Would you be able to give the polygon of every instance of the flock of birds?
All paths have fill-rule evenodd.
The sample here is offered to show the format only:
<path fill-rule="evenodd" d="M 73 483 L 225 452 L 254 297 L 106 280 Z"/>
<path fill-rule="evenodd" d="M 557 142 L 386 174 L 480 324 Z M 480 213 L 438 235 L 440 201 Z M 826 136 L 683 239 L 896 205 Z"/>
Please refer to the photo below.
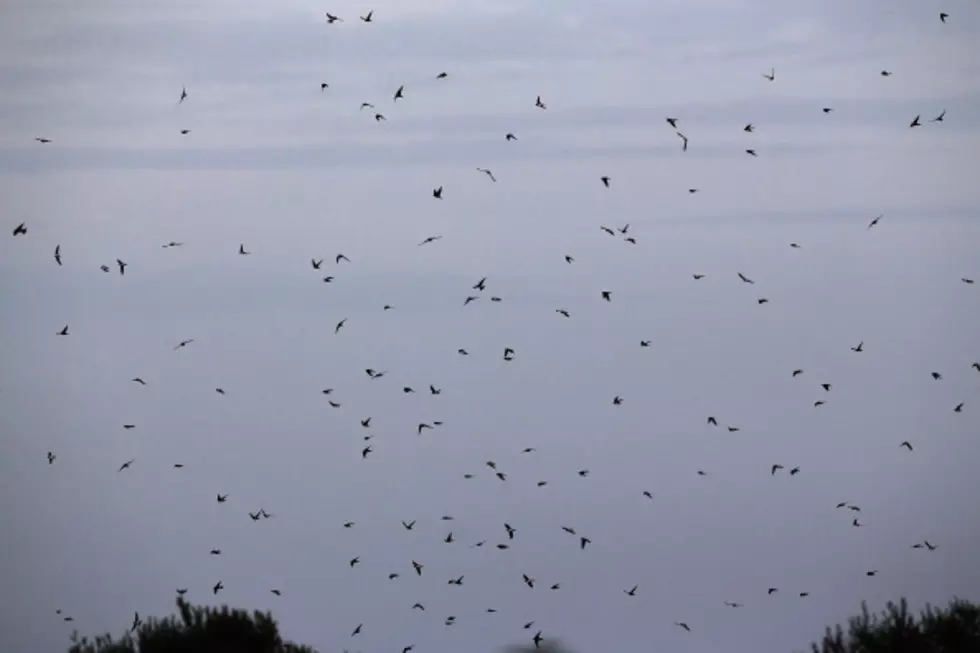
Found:
<path fill-rule="evenodd" d="M 500 526 L 502 541 L 490 545 L 486 539 L 472 543 L 473 547 L 489 546 L 506 551 L 517 539 L 519 530 L 507 522 Z M 482 300 L 489 281 L 484 277 L 474 283 L 462 301 L 463 306 Z M 371 434 L 372 418 L 367 416 L 358 422 L 366 433 L 360 457 L 367 460 L 374 451 Z M 627 225 L 617 228 L 601 225 L 601 231 L 631 244 L 637 244 Z M 563 532 L 574 539 L 579 549 L 586 550 L 592 540 L 572 526 L 559 525 Z M 836 509 L 852 512 L 851 525 L 855 528 L 862 527 L 860 505 L 846 501 L 837 504 Z M 682 118 L 668 117 L 664 120 L 675 132 L 680 141 L 681 152 L 688 152 L 690 139 L 678 128 Z M 531 619 L 522 625 L 536 648 L 544 642 L 544 635 Z M 794 466 L 787 471 L 783 464 L 773 463 L 769 469 L 772 476 L 785 472 L 792 477 L 801 473 L 801 466 Z M 418 436 L 443 425 L 442 421 L 419 422 L 413 429 Z M 405 570 L 420 577 L 427 572 L 425 564 L 412 559 Z M 540 585 L 534 576 L 526 573 L 514 580 L 533 590 Z M 491 459 L 484 463 L 500 481 L 507 481 L 507 474 Z M 252 522 L 269 519 L 274 515 L 262 508 L 247 513 Z M 925 539 L 908 545 L 914 549 L 936 551 L 939 545 Z M 340 409 L 342 404 L 334 399 L 332 387 L 321 390 L 331 408 Z M 371 102 L 362 102 L 360 109 L 371 109 L 377 122 L 388 120 Z M 12 230 L 13 237 L 29 237 L 28 223 L 22 222 Z M 54 244 L 53 259 L 57 266 L 65 266 L 61 244 Z M 335 266 L 352 265 L 351 260 L 341 252 L 332 258 Z M 386 372 L 368 368 L 363 373 L 373 381 L 386 376 Z M 118 472 L 133 470 L 138 460 L 131 458 L 119 464 Z M 405 88 L 402 84 L 392 94 L 392 103 L 406 99 Z M 173 349 L 176 353 L 195 343 L 193 337 L 177 342 Z M 310 258 L 311 269 L 323 273 L 324 258 Z M 209 586 L 212 594 L 217 596 L 224 588 L 223 580 L 217 579 Z M 625 596 L 636 597 L 641 587 L 634 584 L 621 590 Z M 613 291 L 600 289 L 597 300 L 613 302 Z M 513 361 L 516 355 L 514 348 L 506 347 L 501 354 L 504 361 Z M 448 585 L 463 586 L 466 575 L 458 575 L 446 580 Z M 129 264 L 116 258 L 115 265 L 119 275 L 125 275 Z M 493 183 L 498 179 L 489 168 L 476 168 Z M 418 246 L 429 245 L 441 239 L 440 235 L 432 235 L 419 242 Z M 602 174 L 597 180 L 606 188 L 612 188 L 612 178 Z M 743 284 L 752 285 L 756 282 L 741 272 L 734 272 Z M 943 110 L 926 122 L 943 123 L 947 112 Z M 768 82 L 776 82 L 776 71 L 775 67 L 762 75 Z M 374 22 L 374 11 L 358 17 L 365 25 Z M 918 114 L 909 124 L 909 128 L 923 127 L 922 116 Z M 866 226 L 867 231 L 877 227 L 883 216 L 878 214 Z M 548 110 L 546 104 L 539 95 L 532 104 L 539 110 Z M 432 198 L 443 200 L 443 185 L 432 189 Z M 366 624 L 358 623 L 350 632 L 351 638 L 361 634 Z M 435 396 L 443 391 L 434 385 L 419 390 Z M 415 530 L 417 521 L 401 521 L 401 527 L 408 531 Z M 333 326 L 333 333 L 339 335 L 348 319 L 342 319 Z M 692 626 L 686 621 L 677 620 L 675 626 L 685 631 L 692 631 Z M 56 465 L 57 452 L 48 451 L 46 457 L 48 465 Z M 711 414 L 704 419 L 710 427 L 719 427 L 718 419 Z M 343 22 L 336 14 L 326 13 L 327 24 Z M 215 501 L 221 505 L 228 503 L 228 495 L 217 492 Z M 61 337 L 70 337 L 69 324 L 54 332 Z M 913 443 L 906 440 L 895 445 L 913 453 Z M 743 607 L 743 602 L 724 600 L 724 605 L 733 609 Z M 138 629 L 143 622 L 138 612 L 133 617 L 132 630 Z M 190 99 L 186 86 L 180 92 L 178 105 Z M 182 247 L 184 242 L 170 241 L 161 246 L 166 249 Z M 252 253 L 241 243 L 236 251 L 239 256 L 248 256 Z M 447 544 L 455 542 L 457 537 L 451 531 L 441 539 Z M 864 352 L 864 341 L 850 348 L 855 355 Z M 348 561 L 349 568 L 356 568 L 362 560 L 356 555 Z M 148 384 L 142 377 L 136 376 L 130 381 L 140 387 Z M 562 307 L 554 311 L 564 318 L 571 318 L 571 313 Z M 778 592 L 777 586 L 759 589 L 768 596 Z M 409 607 L 414 611 L 425 611 L 425 605 L 420 601 Z M 561 590 L 561 582 L 544 584 L 551 591 Z M 625 402 L 622 396 L 611 397 L 612 405 L 619 406 Z M 451 615 L 444 618 L 445 627 L 456 623 L 456 616 Z M 789 375 L 793 380 L 804 373 L 803 369 L 793 369 Z M 580 469 L 573 472 L 583 479 L 589 475 L 589 469 Z M 950 407 L 956 414 L 964 411 L 965 402 Z M 35 137 L 42 146 L 52 144 L 51 138 Z M 503 135 L 506 141 L 518 141 L 518 136 L 509 132 Z M 334 282 L 335 274 L 327 274 L 321 277 L 324 283 Z M 564 255 L 564 262 L 572 266 L 576 261 L 572 255 Z M 830 382 L 821 385 L 826 396 L 833 390 Z M 416 393 L 416 389 L 407 385 L 400 390 L 406 394 Z M 744 125 L 744 132 L 753 133 L 756 126 L 751 123 Z M 755 148 L 746 148 L 745 153 L 750 156 L 760 156 Z M 932 379 L 938 382 L 944 377 L 938 372 L 931 372 Z M 739 432 L 739 426 L 725 425 L 729 433 Z M 74 620 L 59 609 L 57 613 L 67 622 Z M 980 362 L 969 362 L 970 366 L 980 374 Z M 111 263 L 101 265 L 101 272 L 110 273 Z M 706 275 L 693 273 L 693 281 L 702 281 Z M 345 529 L 355 528 L 355 522 L 349 521 L 342 524 Z M 442 72 L 434 76 L 440 80 L 448 79 L 448 73 Z M 220 556 L 222 549 L 212 548 L 209 555 Z M 641 495 L 652 500 L 654 494 L 644 489 Z M 938 16 L 944 24 L 950 16 L 946 12 Z M 641 340 L 639 347 L 650 347 L 650 340 Z M 875 568 L 865 571 L 869 577 L 879 573 Z M 891 77 L 892 71 L 881 70 L 881 77 Z M 489 301 L 500 302 L 503 298 L 492 294 Z M 401 651 L 408 653 L 415 647 L 409 643 Z M 459 348 L 456 355 L 468 356 L 466 349 Z M 321 92 L 329 88 L 328 82 L 320 82 Z M 769 299 L 759 296 L 758 305 L 766 304 Z M 399 578 L 400 572 L 391 572 L 388 579 Z M 192 129 L 180 129 L 180 135 L 189 135 Z M 962 283 L 973 284 L 974 279 L 963 277 Z M 272 587 L 271 593 L 279 597 L 282 591 Z M 814 401 L 815 408 L 824 405 L 825 400 Z M 189 589 L 177 588 L 177 594 L 184 595 Z M 530 447 L 521 452 L 528 455 L 536 450 Z M 809 592 L 797 591 L 798 597 L 807 597 Z M 822 111 L 828 115 L 834 109 L 826 106 Z M 450 523 L 454 518 L 446 515 L 441 519 Z M 547 481 L 537 481 L 538 488 L 547 485 Z M 224 396 L 225 390 L 219 387 L 214 391 Z M 126 430 L 135 428 L 135 424 L 124 424 Z M 173 463 L 174 468 L 184 468 L 183 463 Z M 385 304 L 382 310 L 389 311 L 394 307 Z M 794 242 L 789 246 L 798 249 L 802 246 Z M 700 189 L 690 188 L 687 192 L 696 193 Z M 465 474 L 466 479 L 474 478 L 474 474 Z M 489 614 L 497 611 L 493 608 L 487 608 Z M 707 475 L 703 470 L 698 470 L 698 475 Z"/>

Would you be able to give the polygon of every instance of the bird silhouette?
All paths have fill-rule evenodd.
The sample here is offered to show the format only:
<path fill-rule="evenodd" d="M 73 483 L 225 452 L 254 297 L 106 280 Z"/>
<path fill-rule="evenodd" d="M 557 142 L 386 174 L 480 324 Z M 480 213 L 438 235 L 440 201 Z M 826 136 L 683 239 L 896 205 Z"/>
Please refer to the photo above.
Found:
<path fill-rule="evenodd" d="M 27 231 L 26 223 L 23 222 L 14 228 L 13 232 L 13 236 L 26 235 Z"/>

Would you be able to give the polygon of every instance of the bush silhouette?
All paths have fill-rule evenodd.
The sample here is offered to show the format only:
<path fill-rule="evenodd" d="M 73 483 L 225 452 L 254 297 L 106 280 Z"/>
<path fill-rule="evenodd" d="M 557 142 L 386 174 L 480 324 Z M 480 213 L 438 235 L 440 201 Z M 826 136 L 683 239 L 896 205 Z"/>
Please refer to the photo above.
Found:
<path fill-rule="evenodd" d="M 312 648 L 282 641 L 276 621 L 269 613 L 256 612 L 252 615 L 243 610 L 233 610 L 224 605 L 220 608 L 193 606 L 179 596 L 176 603 L 180 615 L 161 619 L 149 619 L 115 641 L 109 633 L 90 640 L 73 633 L 69 653 L 226 653 L 316 653 Z"/>
<path fill-rule="evenodd" d="M 936 609 L 928 605 L 917 619 L 909 613 L 904 597 L 898 605 L 890 601 L 880 616 L 869 614 L 866 604 L 862 603 L 862 614 L 849 619 L 847 634 L 839 624 L 834 630 L 828 627 L 822 641 L 811 645 L 811 653 L 957 653 L 980 652 L 980 606 L 956 598 L 944 609 Z"/>

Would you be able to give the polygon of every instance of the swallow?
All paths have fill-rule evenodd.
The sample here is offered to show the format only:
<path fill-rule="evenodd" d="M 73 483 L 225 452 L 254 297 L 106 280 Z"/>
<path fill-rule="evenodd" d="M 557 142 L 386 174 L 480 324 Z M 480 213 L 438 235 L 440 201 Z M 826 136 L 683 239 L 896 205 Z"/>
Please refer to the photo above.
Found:
<path fill-rule="evenodd" d="M 413 560 L 412 565 L 414 569 L 418 576 L 421 576 L 424 565 L 417 562 Z"/>
<path fill-rule="evenodd" d="M 124 275 L 125 269 L 128 265 L 129 264 L 119 259 L 116 259 L 116 262 L 119 268 L 119 271 L 120 275 Z"/>
<path fill-rule="evenodd" d="M 543 102 L 540 95 L 538 95 L 536 99 L 535 106 L 543 110 L 547 108 L 545 104 Z"/>
<path fill-rule="evenodd" d="M 373 10 L 370 10 L 365 16 L 361 16 L 360 18 L 363 22 L 367 23 L 372 22 L 373 16 Z"/>
<path fill-rule="evenodd" d="M 747 277 L 743 274 L 743 273 L 739 272 L 737 274 L 740 279 L 745 283 L 750 284 L 754 284 L 755 282 L 751 279 Z"/>
<path fill-rule="evenodd" d="M 945 108 L 937 117 L 930 120 L 929 122 L 943 122 L 944 117 L 946 113 L 946 112 Z"/>
<path fill-rule="evenodd" d="M 491 181 L 495 182 L 497 181 L 495 177 L 492 172 L 488 169 L 481 168 L 477 167 L 476 170 L 483 173 L 488 176 L 491 180 Z"/>
<path fill-rule="evenodd" d="M 249 512 L 248 514 L 252 521 L 257 521 L 261 518 L 261 514 L 259 513 L 255 513 Z"/>
<path fill-rule="evenodd" d="M 628 595 L 629 596 L 635 596 L 636 592 L 638 588 L 638 585 L 634 585 L 628 590 L 623 590 L 624 594 Z"/>
<path fill-rule="evenodd" d="M 179 596 L 182 596 L 186 594 L 187 590 L 186 588 L 178 588 L 177 587 L 176 592 Z"/>
<path fill-rule="evenodd" d="M 747 123 L 744 128 L 743 126 L 743 131 L 749 133 L 750 133 L 754 132 L 755 128 L 753 124 L 751 123 Z"/>
<path fill-rule="evenodd" d="M 68 329 L 68 325 L 65 325 L 62 330 L 58 331 L 56 335 L 62 336 L 66 336 L 69 335 Z"/>
<path fill-rule="evenodd" d="M 903 447 L 907 448 L 910 452 L 913 451 L 913 448 L 909 441 L 903 441 L 899 446 L 900 448 Z"/>
<path fill-rule="evenodd" d="M 617 406 L 622 404 L 623 403 L 623 399 L 619 396 L 618 395 L 613 398 L 612 404 Z"/>
<path fill-rule="evenodd" d="M 393 96 L 393 101 L 398 101 L 396 100 L 400 98 L 404 98 L 403 92 L 404 88 L 404 84 L 397 89 Z"/>
<path fill-rule="evenodd" d="M 574 263 L 574 258 L 568 255 L 565 255 L 565 262 L 569 264 Z"/>
<path fill-rule="evenodd" d="M 417 429 L 417 435 L 421 435 L 423 429 L 433 429 L 433 426 L 429 424 L 425 423 L 419 423 Z"/>
<path fill-rule="evenodd" d="M 580 537 L 580 549 L 583 550 L 586 548 L 587 544 L 588 544 L 592 543 L 590 539 L 586 537 Z"/>
<path fill-rule="evenodd" d="M 363 624 L 358 624 L 358 626 L 352 631 L 351 636 L 352 637 L 356 636 L 357 635 L 361 632 Z"/>
<path fill-rule="evenodd" d="M 458 577 L 453 579 L 450 579 L 447 584 L 462 586 L 464 577 L 462 575 Z"/>
<path fill-rule="evenodd" d="M 686 152 L 688 148 L 688 144 L 689 140 L 685 135 L 678 131 L 676 134 L 678 137 L 682 139 L 682 152 Z"/>
<path fill-rule="evenodd" d="M 861 341 L 857 346 L 853 347 L 851 347 L 851 351 L 858 353 L 864 352 L 863 351 L 863 341 Z"/>
<path fill-rule="evenodd" d="M 556 313 L 560 314 L 567 318 L 570 318 L 570 314 L 567 310 L 563 309 L 556 309 Z"/>
<path fill-rule="evenodd" d="M 876 570 L 870 570 L 866 572 L 866 576 L 871 577 L 877 575 L 878 571 Z"/>
<path fill-rule="evenodd" d="M 434 395 L 438 395 L 441 394 L 442 390 L 430 384 L 429 388 L 430 392 L 430 394 Z"/>
<path fill-rule="evenodd" d="M 768 595 L 772 595 L 774 593 L 778 592 L 778 588 L 776 588 L 770 587 L 767 592 Z"/>
<path fill-rule="evenodd" d="M 361 111 L 365 108 L 375 108 L 373 104 L 369 102 L 362 102 L 359 109 Z"/>
<path fill-rule="evenodd" d="M 790 243 L 790 247 L 796 249 L 802 248 L 801 247 L 799 244 L 795 243 Z"/>
<path fill-rule="evenodd" d="M 771 475 L 775 474 L 777 470 L 784 469 L 783 465 L 779 464 L 773 464 L 771 468 Z"/>
<path fill-rule="evenodd" d="M 961 278 L 961 282 L 971 285 L 975 283 L 975 280 L 968 278 Z"/>
<path fill-rule="evenodd" d="M 503 358 L 506 361 L 512 361 L 514 358 L 514 354 L 515 354 L 514 350 L 508 347 L 504 349 Z"/>
<path fill-rule="evenodd" d="M 961 413 L 964 405 L 965 404 L 961 402 L 954 408 L 954 412 Z"/>
<path fill-rule="evenodd" d="M 832 384 L 826 383 L 821 384 L 821 386 L 825 391 L 829 392 L 832 388 Z"/>
<path fill-rule="evenodd" d="M 742 607 L 743 604 L 735 602 L 724 601 L 724 606 L 735 608 Z"/>
<path fill-rule="evenodd" d="M 683 629 L 688 632 L 692 632 L 689 626 L 684 622 L 674 622 L 677 626 Z"/>
<path fill-rule="evenodd" d="M 243 244 L 240 244 L 239 252 L 239 255 L 245 256 L 250 255 L 250 252 L 246 251 Z"/>
<path fill-rule="evenodd" d="M 321 92 L 328 88 L 329 86 L 329 84 L 325 82 L 321 82 L 320 86 Z"/>
<path fill-rule="evenodd" d="M 510 540 L 514 540 L 514 534 L 516 533 L 516 529 L 504 522 L 504 526 Z"/>
<path fill-rule="evenodd" d="M 763 77 L 770 81 L 774 81 L 775 77 L 774 67 L 769 74 L 763 74 Z"/>
<path fill-rule="evenodd" d="M 21 222 L 13 231 L 13 236 L 23 235 L 27 235 L 27 230 L 26 223 Z"/>
<path fill-rule="evenodd" d="M 536 649 L 540 647 L 541 642 L 543 641 L 542 633 L 543 632 L 539 630 L 532 639 L 533 642 Z"/>
<path fill-rule="evenodd" d="M 727 428 L 728 432 L 732 433 L 741 431 L 739 427 L 729 425 Z"/>
<path fill-rule="evenodd" d="M 403 526 L 406 530 L 412 530 L 416 524 L 416 520 L 412 520 L 411 522 L 407 522 L 403 521 L 401 522 Z"/>
<path fill-rule="evenodd" d="M 826 107 L 821 110 L 826 114 L 828 114 L 834 110 L 831 108 Z"/>
<path fill-rule="evenodd" d="M 821 400 L 817 400 L 819 401 L 814 402 L 814 407 L 818 407 L 824 405 L 825 403 L 825 401 Z"/>
<path fill-rule="evenodd" d="M 767 298 L 759 298 L 756 302 L 760 305 L 762 305 L 770 302 L 769 301 Z"/>
<path fill-rule="evenodd" d="M 374 119 L 375 117 L 376 122 L 385 121 L 386 121 L 386 117 L 383 114 L 379 113 L 375 113 Z"/>
<path fill-rule="evenodd" d="M 641 340 L 640 343 L 640 347 L 646 348 L 650 347 L 651 343 L 651 341 L 647 340 Z"/>
<path fill-rule="evenodd" d="M 368 446 L 361 450 L 362 459 L 366 459 L 369 454 L 373 452 L 372 446 Z"/>
<path fill-rule="evenodd" d="M 792 468 L 789 473 L 792 476 L 794 476 L 800 472 L 801 468 L 797 466 L 797 467 Z"/>
<path fill-rule="evenodd" d="M 353 557 L 349 562 L 349 566 L 352 568 L 361 561 L 359 557 Z"/>
<path fill-rule="evenodd" d="M 212 589 L 215 596 L 218 592 L 224 588 L 223 583 L 220 581 L 214 585 Z"/>
<path fill-rule="evenodd" d="M 666 121 L 670 126 L 676 130 L 677 128 L 677 123 L 678 119 L 676 118 L 666 117 Z"/>
<path fill-rule="evenodd" d="M 350 259 L 343 254 L 341 253 L 335 257 L 335 264 L 339 264 L 342 260 L 348 262 L 346 263 L 350 263 Z"/>
<path fill-rule="evenodd" d="M 328 25 L 329 24 L 333 24 L 333 23 L 338 21 L 343 22 L 338 16 L 330 14 L 329 12 L 326 12 L 326 17 Z"/>
<path fill-rule="evenodd" d="M 211 549 L 210 552 L 211 555 L 219 555 L 221 554 L 221 550 L 219 549 Z"/>
<path fill-rule="evenodd" d="M 647 490 L 642 491 L 642 495 L 650 499 L 653 499 L 653 496 L 651 492 Z"/>
<path fill-rule="evenodd" d="M 911 128 L 920 127 L 921 125 L 920 120 L 921 116 L 917 115 L 910 124 L 909 127 Z"/>
<path fill-rule="evenodd" d="M 710 415 L 707 419 L 707 424 L 717 426 L 717 421 L 715 417 L 711 416 Z"/>
<path fill-rule="evenodd" d="M 60 244 L 55 246 L 56 247 L 54 251 L 54 259 L 59 266 L 63 265 L 62 264 L 62 261 L 60 251 Z"/>

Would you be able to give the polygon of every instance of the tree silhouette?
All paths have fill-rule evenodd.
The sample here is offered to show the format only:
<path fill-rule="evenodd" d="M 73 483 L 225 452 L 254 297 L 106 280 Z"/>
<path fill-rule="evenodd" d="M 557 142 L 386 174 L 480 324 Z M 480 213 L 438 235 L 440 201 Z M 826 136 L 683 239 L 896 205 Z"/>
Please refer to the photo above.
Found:
<path fill-rule="evenodd" d="M 95 637 L 92 641 L 73 632 L 69 653 L 195 653 L 316 653 L 314 649 L 283 641 L 279 634 L 277 623 L 270 613 L 256 612 L 250 615 L 246 610 L 195 606 L 178 597 L 176 603 L 180 615 L 160 620 L 149 619 L 117 640 L 108 634 Z"/>
<path fill-rule="evenodd" d="M 946 609 L 935 609 L 928 605 L 917 620 L 908 610 L 905 598 L 897 605 L 890 601 L 880 617 L 869 613 L 866 604 L 862 603 L 862 614 L 849 619 L 847 634 L 839 625 L 833 630 L 828 627 L 822 641 L 811 645 L 811 653 L 955 653 L 980 650 L 980 606 L 954 598 Z"/>

